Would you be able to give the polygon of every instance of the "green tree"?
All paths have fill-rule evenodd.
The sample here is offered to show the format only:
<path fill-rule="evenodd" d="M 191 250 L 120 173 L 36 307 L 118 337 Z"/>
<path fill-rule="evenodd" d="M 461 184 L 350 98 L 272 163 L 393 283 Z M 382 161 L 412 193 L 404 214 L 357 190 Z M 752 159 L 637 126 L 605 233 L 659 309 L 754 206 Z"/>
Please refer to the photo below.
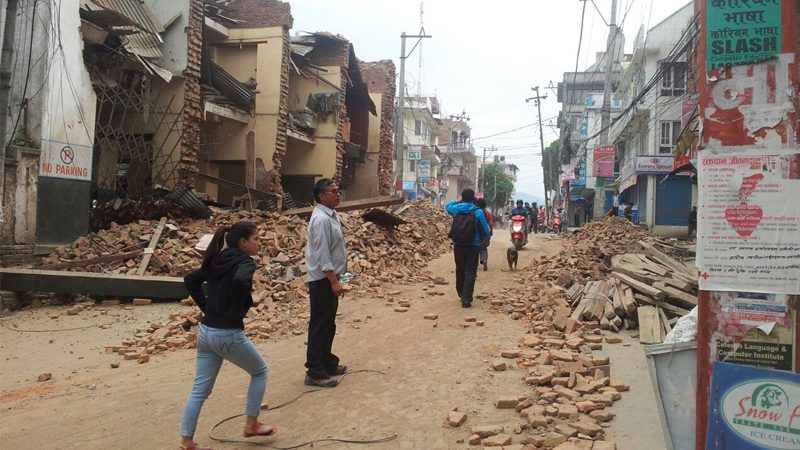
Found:
<path fill-rule="evenodd" d="M 483 168 L 481 176 L 485 179 L 484 188 L 484 197 L 492 211 L 496 212 L 498 208 L 505 206 L 508 202 L 514 189 L 513 179 L 504 172 L 503 167 L 496 163 L 491 163 L 483 166 Z"/>
<path fill-rule="evenodd" d="M 560 170 L 559 147 L 559 141 L 554 141 L 545 148 L 543 155 L 543 169 L 545 180 L 545 186 L 548 191 L 551 191 L 559 189 L 559 176 Z"/>

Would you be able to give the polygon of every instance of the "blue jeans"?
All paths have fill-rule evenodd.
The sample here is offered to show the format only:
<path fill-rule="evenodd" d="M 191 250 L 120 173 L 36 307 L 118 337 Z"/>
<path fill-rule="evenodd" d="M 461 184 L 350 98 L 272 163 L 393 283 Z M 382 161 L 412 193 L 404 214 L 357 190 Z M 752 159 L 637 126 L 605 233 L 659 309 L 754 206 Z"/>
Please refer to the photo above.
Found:
<path fill-rule="evenodd" d="M 480 263 L 487 262 L 488 260 L 488 247 L 481 247 L 479 254 L 479 261 Z"/>
<path fill-rule="evenodd" d="M 181 425 L 181 436 L 194 436 L 198 419 L 203 403 L 212 391 L 217 376 L 224 359 L 229 361 L 248 372 L 251 376 L 246 403 L 246 416 L 258 416 L 266 387 L 268 371 L 267 364 L 256 347 L 244 334 L 243 330 L 235 329 L 217 329 L 201 324 L 197 341 L 196 375 L 193 387 L 185 408 Z"/>

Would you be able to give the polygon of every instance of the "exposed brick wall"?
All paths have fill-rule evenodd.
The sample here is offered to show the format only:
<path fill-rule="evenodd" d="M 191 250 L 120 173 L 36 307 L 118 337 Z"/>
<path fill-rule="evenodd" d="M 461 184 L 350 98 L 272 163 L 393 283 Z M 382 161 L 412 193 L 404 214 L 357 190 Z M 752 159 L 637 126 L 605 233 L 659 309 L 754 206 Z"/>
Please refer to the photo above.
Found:
<path fill-rule="evenodd" d="M 382 93 L 381 105 L 378 175 L 379 191 L 380 195 L 391 195 L 394 190 L 393 156 L 394 152 L 393 132 L 394 120 L 394 100 L 396 93 L 395 64 L 390 60 L 383 60 L 375 62 L 363 62 L 359 64 L 362 77 L 370 93 Z"/>
<path fill-rule="evenodd" d="M 345 100 L 346 96 L 346 91 L 348 83 L 348 79 L 343 65 L 340 77 L 340 85 L 342 89 L 342 93 L 340 94 L 339 109 L 337 113 L 336 152 L 336 170 L 333 178 L 337 183 L 341 182 L 344 163 L 344 156 L 345 152 L 344 145 L 344 133 L 343 133 L 345 121 L 347 114 L 347 109 Z"/>
<path fill-rule="evenodd" d="M 186 30 L 188 43 L 187 50 L 187 66 L 183 73 L 185 89 L 184 95 L 183 124 L 183 133 L 181 141 L 180 167 L 181 181 L 190 186 L 194 185 L 194 172 L 198 171 L 198 152 L 200 144 L 200 131 L 202 120 L 202 103 L 200 81 L 202 54 L 202 41 L 204 18 L 203 0 L 192 0 L 190 4 L 189 19 Z"/>
<path fill-rule="evenodd" d="M 229 26 L 229 28 L 257 28 L 282 26 L 286 29 L 292 28 L 293 24 L 293 18 L 291 14 L 291 8 L 289 3 L 276 0 L 233 0 L 222 14 L 226 16 L 240 21 L 239 24 Z"/>
<path fill-rule="evenodd" d="M 34 250 L 35 246 L 32 244 L 17 244 L 13 245 L 0 245 L 0 267 L 8 267 L 28 264 L 33 262 L 34 258 Z"/>
<path fill-rule="evenodd" d="M 277 119 L 277 131 L 275 147 L 273 157 L 273 169 L 270 171 L 268 183 L 269 190 L 282 195 L 284 193 L 281 182 L 282 163 L 286 153 L 287 145 L 287 137 L 289 106 L 289 88 L 291 44 L 288 29 L 284 27 L 283 38 L 283 44 L 280 79 L 281 89 L 279 101 L 279 113 Z"/>

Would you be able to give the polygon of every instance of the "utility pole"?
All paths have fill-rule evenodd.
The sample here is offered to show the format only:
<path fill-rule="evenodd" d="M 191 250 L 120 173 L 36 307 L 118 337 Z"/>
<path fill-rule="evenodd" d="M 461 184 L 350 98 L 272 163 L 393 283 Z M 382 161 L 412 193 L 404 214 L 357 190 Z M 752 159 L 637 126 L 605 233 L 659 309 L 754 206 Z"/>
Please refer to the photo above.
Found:
<path fill-rule="evenodd" d="M 0 136 L 2 136 L 2 143 L 0 151 L 0 222 L 4 221 L 2 209 L 2 203 L 4 196 L 5 161 L 7 145 L 11 142 L 14 136 L 7 136 L 8 130 L 7 118 L 10 98 L 15 34 L 17 15 L 18 0 L 7 0 L 6 12 L 3 37 L 2 40 L 2 53 L 0 56 Z"/>
<path fill-rule="evenodd" d="M 616 41 L 618 32 L 618 28 L 616 24 L 617 6 L 617 0 L 612 0 L 611 13 L 609 24 L 608 49 L 606 60 L 604 91 L 601 113 L 601 124 L 600 145 L 609 145 L 609 132 L 608 128 L 610 123 L 613 74 L 615 65 L 616 54 Z M 599 210 L 602 214 L 605 194 L 605 188 L 600 189 L 596 185 L 592 211 L 594 215 Z M 592 175 L 587 173 L 588 176 Z"/>
<path fill-rule="evenodd" d="M 404 31 L 401 35 L 401 50 L 399 80 L 399 90 L 395 134 L 395 156 L 397 163 L 401 195 L 403 190 L 402 186 L 404 179 L 404 164 L 405 158 L 403 146 L 405 132 L 404 127 L 405 119 L 404 115 L 405 101 L 405 63 L 407 58 L 419 44 L 423 38 L 429 38 L 433 36 L 426 35 L 424 28 L 421 28 L 418 35 L 407 35 Z M 406 54 L 406 38 L 418 38 L 417 42 L 408 54 Z"/>
<path fill-rule="evenodd" d="M 538 115 L 538 122 L 540 134 L 540 141 L 542 158 L 543 180 L 544 187 L 545 207 L 546 214 L 549 216 L 550 212 L 550 205 L 547 184 L 547 173 L 545 161 L 545 149 L 543 137 L 543 132 L 541 110 L 541 100 L 546 99 L 548 95 L 540 96 L 539 93 L 539 86 L 531 88 L 536 94 L 536 96 L 526 99 L 527 102 L 534 100 L 537 107 Z"/>
<path fill-rule="evenodd" d="M 480 175 L 480 184 L 479 186 L 480 192 L 485 193 L 485 171 L 487 151 L 487 147 L 483 147 L 483 154 Z M 497 151 L 493 145 L 489 153 Z"/>

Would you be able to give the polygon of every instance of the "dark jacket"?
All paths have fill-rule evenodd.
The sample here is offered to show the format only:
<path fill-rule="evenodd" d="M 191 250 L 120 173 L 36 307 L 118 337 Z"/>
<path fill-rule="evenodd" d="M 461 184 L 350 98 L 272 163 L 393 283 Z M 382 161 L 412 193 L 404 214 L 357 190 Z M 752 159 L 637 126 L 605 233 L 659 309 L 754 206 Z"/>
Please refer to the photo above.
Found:
<path fill-rule="evenodd" d="M 256 266 L 255 261 L 244 252 L 237 248 L 223 250 L 213 260 L 208 271 L 198 270 L 185 275 L 184 282 L 190 294 L 204 314 L 202 323 L 210 327 L 222 329 L 244 329 L 243 319 L 253 304 L 251 292 L 253 276 Z M 208 295 L 205 294 L 202 287 L 204 282 L 208 282 Z"/>

